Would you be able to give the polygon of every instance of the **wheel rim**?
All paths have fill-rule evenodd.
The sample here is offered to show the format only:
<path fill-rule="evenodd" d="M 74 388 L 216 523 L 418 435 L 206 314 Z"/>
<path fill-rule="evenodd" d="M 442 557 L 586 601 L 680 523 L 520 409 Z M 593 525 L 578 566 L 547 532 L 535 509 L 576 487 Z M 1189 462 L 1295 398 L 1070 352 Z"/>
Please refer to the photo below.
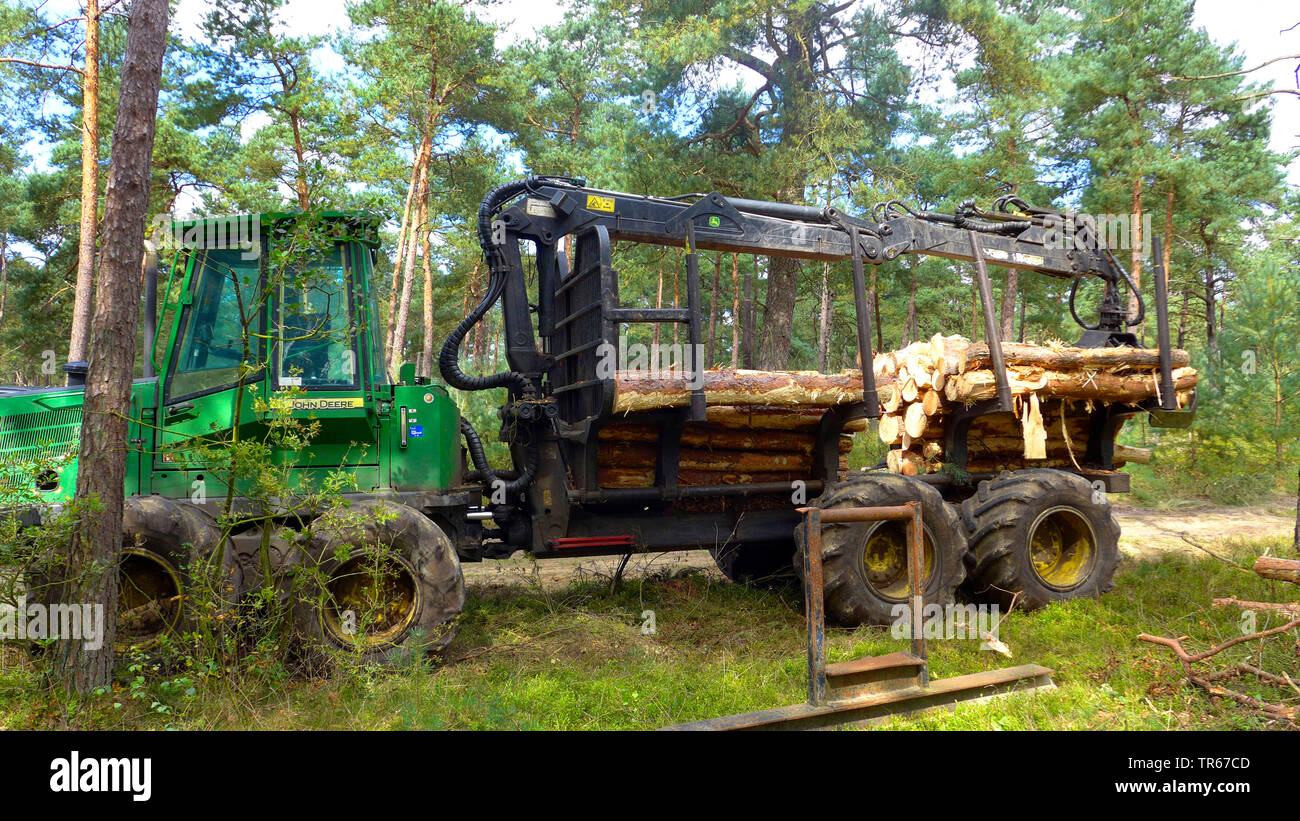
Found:
<path fill-rule="evenodd" d="M 119 563 L 118 644 L 146 649 L 156 644 L 164 634 L 174 629 L 181 619 L 181 580 L 171 564 L 161 555 L 145 547 L 128 546 L 123 548 Z"/>
<path fill-rule="evenodd" d="M 1031 528 L 1029 538 L 1030 560 L 1035 574 L 1044 585 L 1056 590 L 1068 590 L 1078 587 L 1088 579 L 1095 565 L 1097 553 L 1096 538 L 1090 523 L 1079 511 L 1071 507 L 1059 506 L 1044 511 L 1036 518 Z"/>
<path fill-rule="evenodd" d="M 866 582 L 877 594 L 890 601 L 906 602 L 908 595 L 907 556 L 907 523 L 895 521 L 876 522 L 865 538 L 863 552 L 863 575 Z M 923 588 L 928 587 L 934 571 L 934 553 L 933 540 L 928 528 L 923 528 L 923 545 L 922 568 Z"/>
<path fill-rule="evenodd" d="M 413 568 L 401 557 L 366 552 L 351 555 L 331 573 L 326 584 L 327 600 L 324 610 L 324 625 L 329 636 L 339 644 L 355 649 L 368 650 L 390 645 L 397 641 L 413 622 L 420 605 L 420 590 Z"/>

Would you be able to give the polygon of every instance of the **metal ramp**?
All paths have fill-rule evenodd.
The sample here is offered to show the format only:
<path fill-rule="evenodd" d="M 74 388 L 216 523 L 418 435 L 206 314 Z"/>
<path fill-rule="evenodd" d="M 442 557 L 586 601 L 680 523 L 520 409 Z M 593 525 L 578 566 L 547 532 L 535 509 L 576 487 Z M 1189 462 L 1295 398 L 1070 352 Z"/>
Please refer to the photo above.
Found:
<path fill-rule="evenodd" d="M 800 508 L 805 528 L 803 574 L 807 619 L 808 699 L 805 703 L 671 726 L 665 730 L 813 729 L 867 723 L 889 716 L 913 713 L 1011 693 L 1053 689 L 1052 670 L 1032 663 L 935 681 L 930 680 L 926 642 L 923 629 L 924 593 L 921 583 L 921 506 L 917 501 L 898 506 L 830 509 Z M 821 523 L 881 521 L 907 521 L 908 581 L 912 615 L 910 652 L 898 652 L 828 665 L 825 659 L 825 620 L 821 533 Z"/>

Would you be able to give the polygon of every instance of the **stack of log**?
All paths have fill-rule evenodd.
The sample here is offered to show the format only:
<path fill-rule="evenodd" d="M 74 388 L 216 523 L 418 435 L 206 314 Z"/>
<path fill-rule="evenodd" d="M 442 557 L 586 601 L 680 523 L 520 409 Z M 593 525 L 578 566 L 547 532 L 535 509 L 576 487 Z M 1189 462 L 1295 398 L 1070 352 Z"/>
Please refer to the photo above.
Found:
<path fill-rule="evenodd" d="M 1007 343 L 1002 346 L 1015 412 L 980 416 L 970 427 L 967 471 L 977 472 L 1036 467 L 1080 468 L 1089 436 L 1089 414 L 1097 405 L 1135 403 L 1159 396 L 1158 352 L 1148 349 L 1118 348 L 1095 349 Z M 830 407 L 862 400 L 862 379 L 859 370 L 837 373 L 719 369 L 704 371 L 707 422 L 686 424 L 682 437 L 679 485 L 700 485 L 790 481 L 810 477 L 818 423 Z M 890 447 L 887 460 L 890 471 L 910 475 L 938 471 L 944 463 L 944 430 L 954 410 L 997 395 L 988 346 L 957 336 L 937 336 L 876 357 L 874 370 L 880 403 L 879 438 Z M 620 371 L 616 378 L 615 419 L 600 430 L 600 483 L 607 487 L 649 487 L 654 482 L 659 427 L 641 414 L 689 404 L 691 388 L 683 373 L 648 375 Z M 1185 351 L 1172 351 L 1173 377 L 1180 407 L 1189 402 L 1198 377 Z M 864 420 L 850 425 L 840 444 L 842 470 L 846 470 L 853 434 L 867 429 Z M 1150 452 L 1117 446 L 1116 463 L 1147 460 Z"/>
<path fill-rule="evenodd" d="M 1090 412 L 1097 404 L 1131 404 L 1159 396 L 1159 356 L 1156 350 L 1127 348 L 1083 348 L 1007 343 L 1002 345 L 1014 412 L 979 417 L 970 427 L 967 471 L 980 472 L 1028 467 L 1079 467 L 1088 442 Z M 888 381 L 890 390 L 880 390 L 882 414 L 878 427 L 879 438 L 891 448 L 887 460 L 890 471 L 911 475 L 937 471 L 944 461 L 943 439 L 946 417 L 952 410 L 997 396 L 996 377 L 987 343 L 974 343 L 962 336 L 938 336 L 877 357 L 877 382 Z M 1174 350 L 1171 357 L 1174 384 L 1180 407 L 1187 406 L 1198 378 L 1185 351 Z M 1116 462 L 1149 460 L 1149 451 L 1117 446 Z"/>
<path fill-rule="evenodd" d="M 679 456 L 678 484 L 685 486 L 740 484 L 807 480 L 812 472 L 817 427 L 826 408 L 807 406 L 720 405 L 707 407 L 707 422 L 684 423 Z M 652 487 L 654 483 L 660 431 L 659 425 L 643 421 L 634 413 L 604 426 L 599 432 L 598 475 L 600 486 L 610 488 Z M 866 429 L 865 419 L 851 424 L 839 443 L 841 471 L 848 471 L 847 455 L 853 444 L 853 433 Z"/>

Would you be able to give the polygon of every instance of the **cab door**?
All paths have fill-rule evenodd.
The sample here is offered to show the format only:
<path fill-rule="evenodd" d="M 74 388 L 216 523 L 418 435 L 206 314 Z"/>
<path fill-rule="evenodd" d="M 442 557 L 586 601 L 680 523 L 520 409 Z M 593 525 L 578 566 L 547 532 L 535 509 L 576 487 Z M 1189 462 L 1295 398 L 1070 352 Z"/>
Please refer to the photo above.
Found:
<path fill-rule="evenodd" d="M 295 464 L 304 468 L 357 468 L 359 490 L 372 490 L 377 481 L 379 456 L 376 445 L 377 418 L 367 399 L 364 371 L 369 364 L 362 355 L 358 300 L 352 281 L 348 242 L 336 243 L 331 251 L 293 268 L 274 285 L 274 348 L 271 390 L 292 392 L 293 416 L 316 426 L 316 434 L 295 456 Z"/>
<path fill-rule="evenodd" d="M 207 462 L 202 451 L 205 444 L 227 439 L 237 421 L 243 438 L 261 435 L 253 404 L 264 383 L 264 316 L 260 306 L 261 272 L 260 259 L 239 248 L 196 250 L 186 286 L 182 290 L 180 315 L 169 351 L 157 417 L 159 446 L 153 457 L 154 489 L 171 496 L 218 495 L 225 491 L 203 486 L 213 478 L 204 473 Z"/>

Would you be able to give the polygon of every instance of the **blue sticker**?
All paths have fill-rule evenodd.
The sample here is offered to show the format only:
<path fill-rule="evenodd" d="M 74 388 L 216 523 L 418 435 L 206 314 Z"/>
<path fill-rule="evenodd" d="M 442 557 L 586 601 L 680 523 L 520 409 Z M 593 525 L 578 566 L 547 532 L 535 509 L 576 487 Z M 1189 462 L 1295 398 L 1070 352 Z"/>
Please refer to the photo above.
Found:
<path fill-rule="evenodd" d="M 423 436 L 423 427 L 419 425 L 411 425 L 408 429 L 409 435 L 412 437 L 418 438 Z"/>

